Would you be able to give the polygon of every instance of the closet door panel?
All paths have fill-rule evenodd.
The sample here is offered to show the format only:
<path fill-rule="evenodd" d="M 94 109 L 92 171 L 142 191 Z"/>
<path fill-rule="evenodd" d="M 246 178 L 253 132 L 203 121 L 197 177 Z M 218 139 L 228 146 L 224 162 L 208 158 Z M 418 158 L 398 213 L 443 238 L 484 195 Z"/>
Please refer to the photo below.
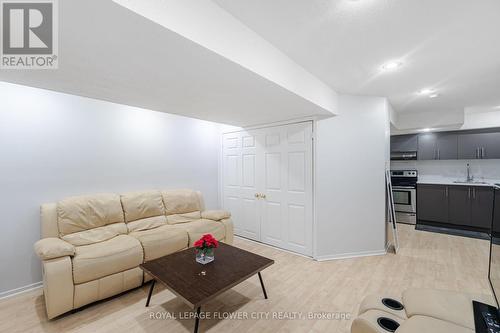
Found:
<path fill-rule="evenodd" d="M 312 196 L 312 122 L 300 123 L 225 134 L 223 138 L 223 206 L 234 214 L 235 234 L 288 250 L 307 255 L 312 256 L 313 203 Z"/>
<path fill-rule="evenodd" d="M 260 218 L 258 198 L 254 197 L 257 190 L 257 142 L 254 134 L 246 132 L 238 132 L 234 133 L 223 134 L 223 164 L 222 168 L 223 190 L 223 206 L 231 212 L 233 217 L 234 229 L 235 234 L 255 240 L 260 240 Z"/>

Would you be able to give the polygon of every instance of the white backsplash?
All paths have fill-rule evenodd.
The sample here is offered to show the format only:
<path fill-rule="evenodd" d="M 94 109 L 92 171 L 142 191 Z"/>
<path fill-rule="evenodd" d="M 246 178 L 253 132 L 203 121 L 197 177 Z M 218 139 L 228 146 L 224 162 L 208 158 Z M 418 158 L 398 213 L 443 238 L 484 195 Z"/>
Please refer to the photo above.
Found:
<path fill-rule="evenodd" d="M 418 170 L 418 177 L 420 181 L 441 179 L 456 180 L 461 180 L 466 178 L 466 164 L 469 163 L 471 168 L 471 172 L 475 180 L 491 180 L 500 181 L 500 159 L 494 159 L 490 160 L 445 160 L 413 161 L 391 161 L 391 170 L 414 169 Z"/>

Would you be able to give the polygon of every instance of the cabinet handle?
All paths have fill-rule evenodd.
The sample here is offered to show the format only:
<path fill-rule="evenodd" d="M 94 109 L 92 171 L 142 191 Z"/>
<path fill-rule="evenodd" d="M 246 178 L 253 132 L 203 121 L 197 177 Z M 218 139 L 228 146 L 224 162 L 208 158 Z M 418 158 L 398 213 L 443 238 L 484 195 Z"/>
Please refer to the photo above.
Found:
<path fill-rule="evenodd" d="M 469 186 L 468 191 L 468 197 L 470 200 L 471 196 L 471 189 Z"/>
<path fill-rule="evenodd" d="M 476 199 L 476 188 L 473 188 L 473 199 Z"/>
<path fill-rule="evenodd" d="M 261 198 L 266 199 L 266 195 L 265 194 L 261 194 Z"/>
<path fill-rule="evenodd" d="M 479 153 L 479 148 L 476 148 L 476 153 L 475 158 L 478 159 Z"/>
<path fill-rule="evenodd" d="M 484 159 L 485 157 L 485 149 L 483 146 L 481 149 L 481 159 Z"/>
<path fill-rule="evenodd" d="M 440 149 L 437 150 L 438 155 L 437 159 L 440 160 Z"/>
<path fill-rule="evenodd" d="M 448 199 L 448 188 L 446 185 L 445 190 L 445 195 Z"/>
<path fill-rule="evenodd" d="M 260 194 L 259 193 L 255 193 L 254 197 L 255 195 L 255 198 L 260 198 Z"/>

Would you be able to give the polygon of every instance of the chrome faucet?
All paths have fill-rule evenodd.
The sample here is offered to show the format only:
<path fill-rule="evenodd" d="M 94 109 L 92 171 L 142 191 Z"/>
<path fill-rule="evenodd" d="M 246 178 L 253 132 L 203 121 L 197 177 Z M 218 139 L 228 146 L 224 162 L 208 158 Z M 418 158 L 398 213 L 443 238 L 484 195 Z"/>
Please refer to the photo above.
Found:
<path fill-rule="evenodd" d="M 468 182 L 472 182 L 474 179 L 473 175 L 471 175 L 470 166 L 469 162 L 468 164 L 467 162 L 467 177 L 466 181 Z"/>

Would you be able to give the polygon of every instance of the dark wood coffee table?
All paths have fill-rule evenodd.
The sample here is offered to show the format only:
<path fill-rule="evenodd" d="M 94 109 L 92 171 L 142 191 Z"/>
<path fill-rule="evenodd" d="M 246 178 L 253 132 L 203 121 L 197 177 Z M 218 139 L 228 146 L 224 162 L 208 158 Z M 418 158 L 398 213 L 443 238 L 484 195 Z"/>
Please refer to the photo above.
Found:
<path fill-rule="evenodd" d="M 244 281 L 253 275 L 258 274 L 264 296 L 267 300 L 267 294 L 260 272 L 274 263 L 273 260 L 252 253 L 220 242 L 220 247 L 215 250 L 215 261 L 205 265 L 200 264 L 195 261 L 195 249 L 191 248 L 150 261 L 140 265 L 143 270 L 153 277 L 147 300 L 146 308 L 149 304 L 156 281 L 160 282 L 196 311 L 194 333 L 198 331 L 201 306 L 225 291 Z"/>

